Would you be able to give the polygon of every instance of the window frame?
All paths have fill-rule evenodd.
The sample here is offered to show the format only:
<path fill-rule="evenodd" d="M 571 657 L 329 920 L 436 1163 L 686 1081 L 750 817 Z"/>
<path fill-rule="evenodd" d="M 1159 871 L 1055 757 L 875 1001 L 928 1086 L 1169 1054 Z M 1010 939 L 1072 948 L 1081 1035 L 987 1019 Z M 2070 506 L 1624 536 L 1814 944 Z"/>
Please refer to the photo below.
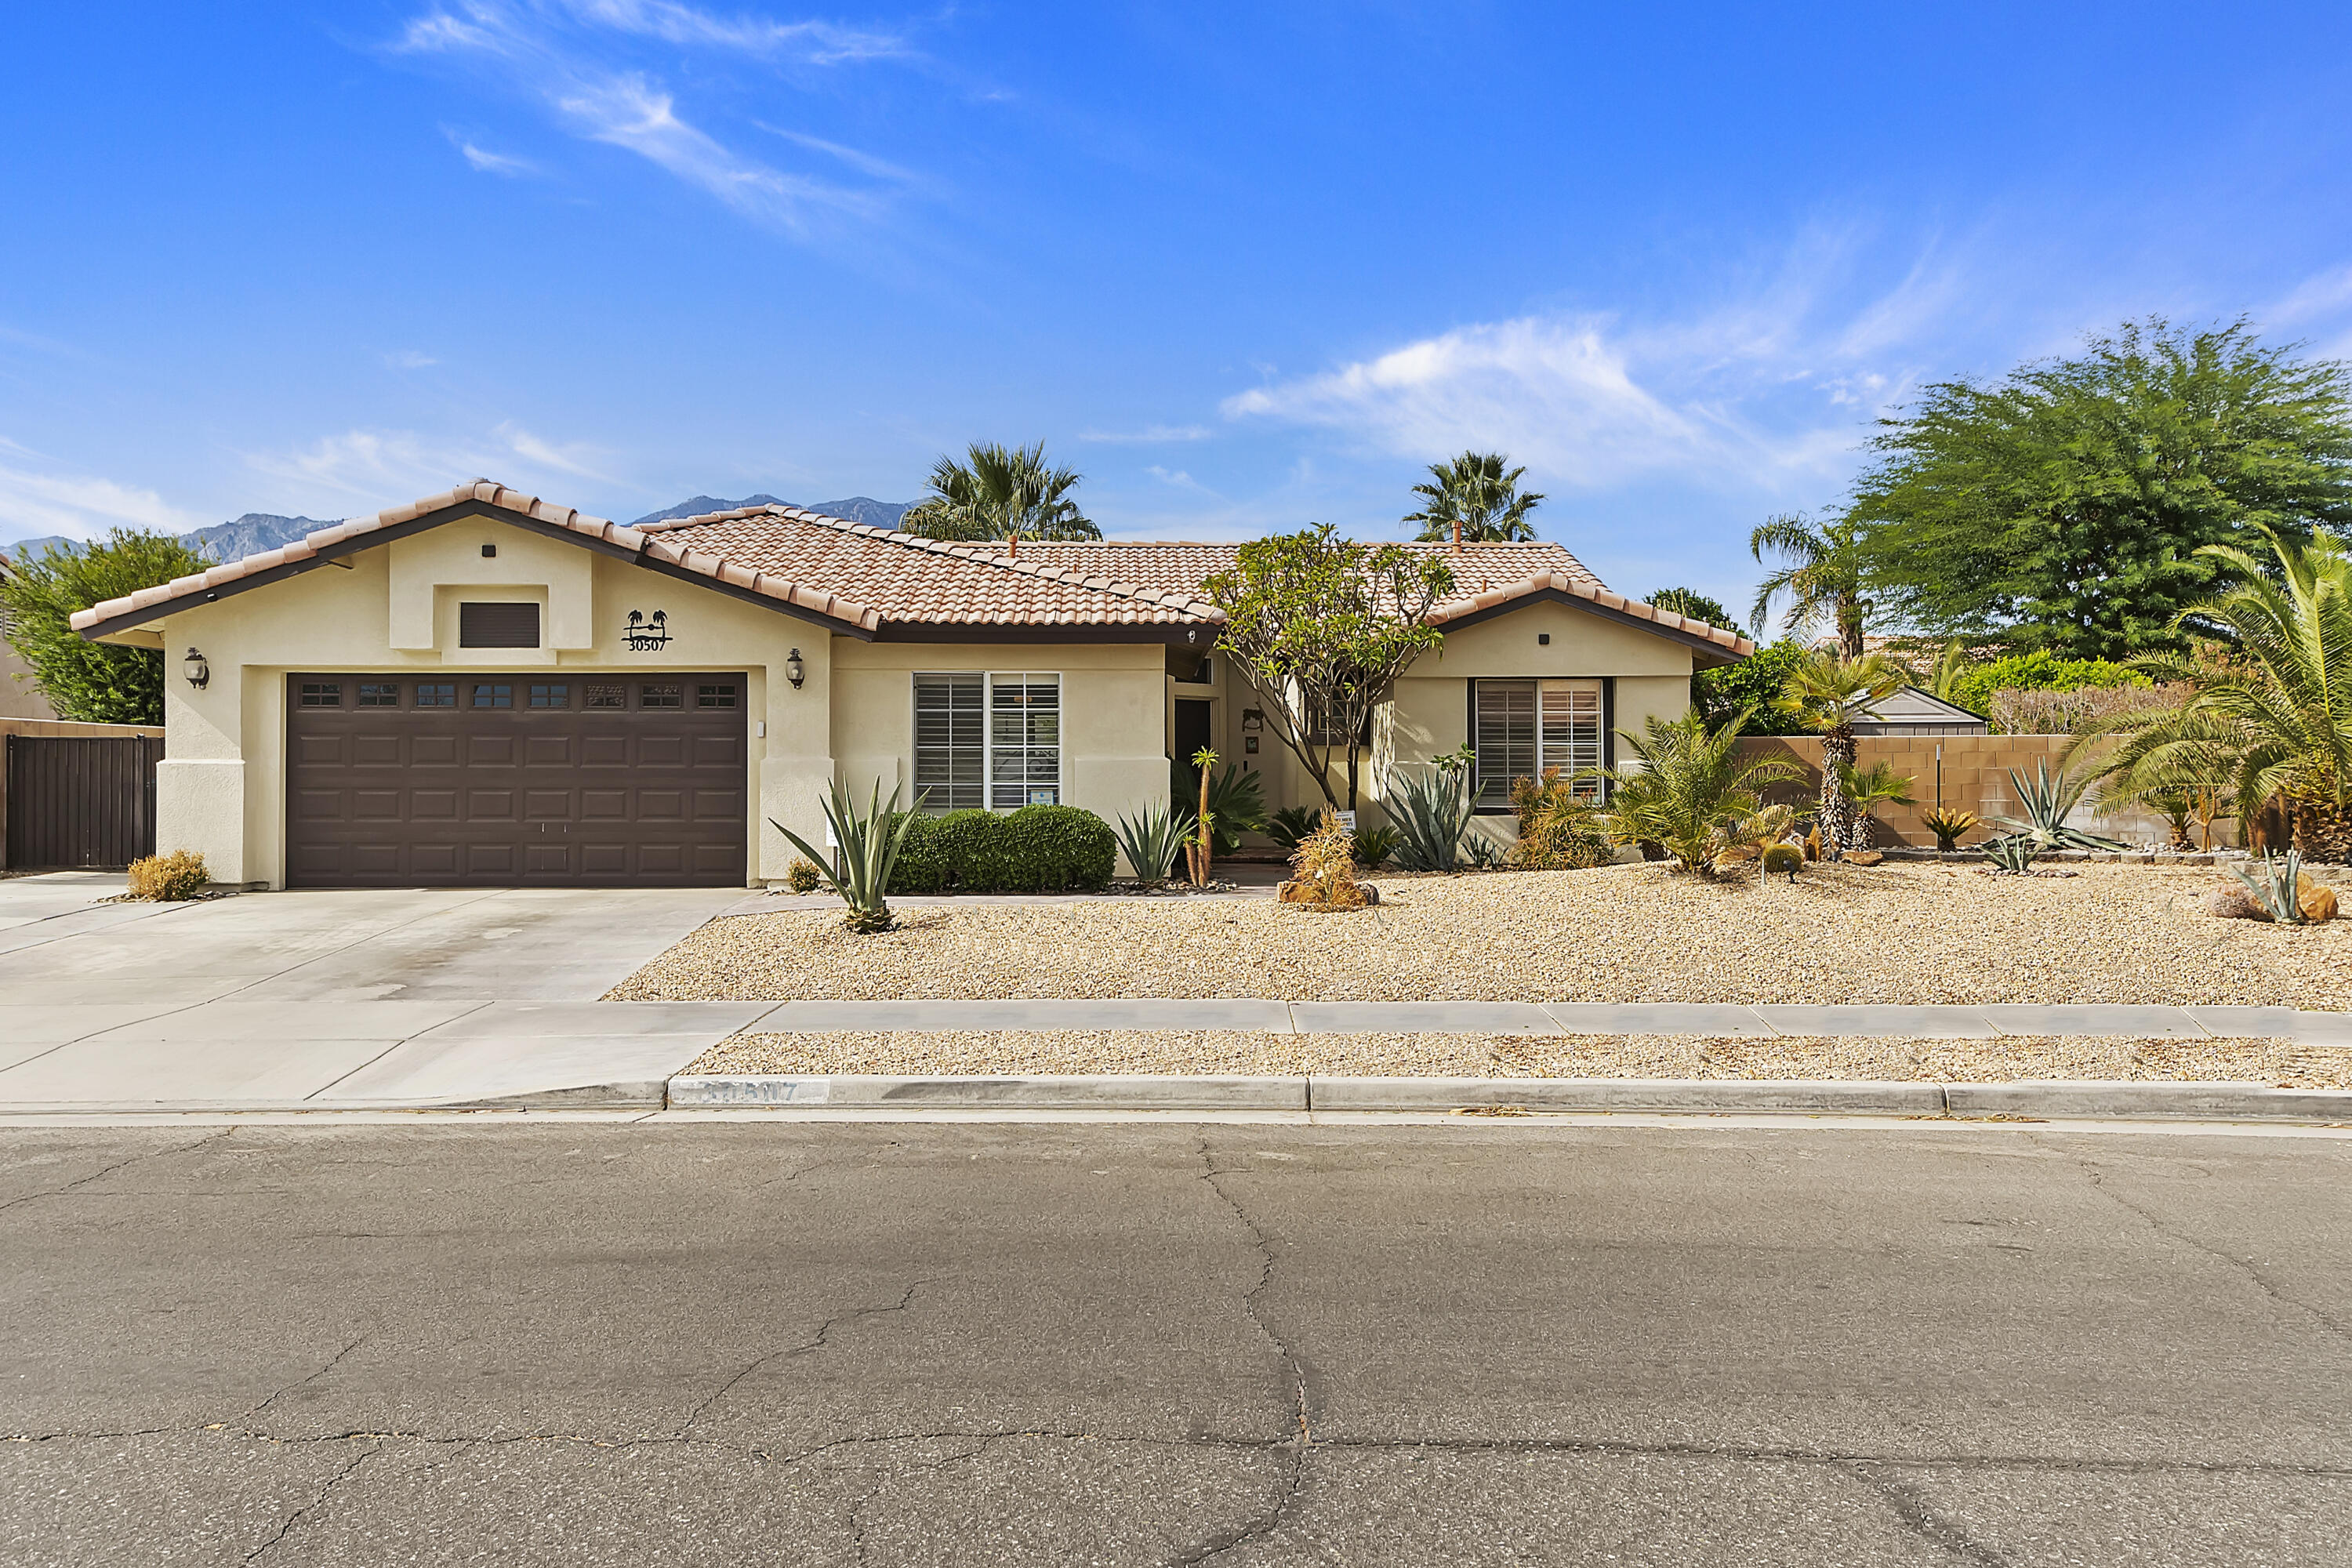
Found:
<path fill-rule="evenodd" d="M 1580 770 L 1572 763 L 1573 739 L 1568 742 L 1572 755 L 1554 761 L 1546 743 L 1545 698 L 1548 688 L 1598 689 L 1597 767 L 1606 770 L 1615 764 L 1615 678 L 1610 677 L 1533 676 L 1506 679 L 1471 679 L 1468 683 L 1468 734 L 1477 760 L 1474 762 L 1469 783 L 1474 811 L 1480 815 L 1512 815 L 1508 796 L 1510 778 L 1500 781 L 1501 797 L 1491 800 L 1483 798 L 1486 783 L 1483 749 L 1478 746 L 1481 688 L 1532 687 L 1533 772 L 1527 776 L 1540 777 L 1547 766 L 1559 766 L 1565 776 Z M 1606 780 L 1594 781 L 1589 799 L 1595 804 L 1606 802 Z"/>
<path fill-rule="evenodd" d="M 980 805 L 976 807 L 948 803 L 920 805 L 918 808 L 933 816 L 959 809 L 984 809 L 1002 816 L 1035 803 L 1027 798 L 1031 793 L 1051 787 L 1055 804 L 1067 804 L 1067 745 L 1064 696 L 1066 689 L 1065 672 L 1055 670 L 975 670 L 926 669 L 910 672 L 908 692 L 910 725 L 909 761 L 913 775 L 919 780 L 924 752 L 920 733 L 919 693 L 922 681 L 980 680 Z M 1000 681 L 1031 687 L 1050 684 L 1055 695 L 1053 709 L 1054 739 L 1050 746 L 1027 743 L 999 747 L 997 695 Z M 1013 785 L 1022 798 L 1013 805 L 996 805 L 998 791 L 997 767 L 999 755 L 1031 756 L 1049 751 L 1053 753 L 1053 775 L 1050 786 L 1024 769 L 1024 777 Z"/>

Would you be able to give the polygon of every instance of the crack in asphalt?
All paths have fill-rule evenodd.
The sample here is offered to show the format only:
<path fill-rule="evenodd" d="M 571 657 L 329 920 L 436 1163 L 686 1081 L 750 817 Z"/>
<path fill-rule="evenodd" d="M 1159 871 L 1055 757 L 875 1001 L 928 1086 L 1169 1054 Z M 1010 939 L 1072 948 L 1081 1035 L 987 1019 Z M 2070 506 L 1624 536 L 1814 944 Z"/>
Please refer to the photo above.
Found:
<path fill-rule="evenodd" d="M 847 1514 L 856 1562 L 862 1567 L 868 1560 L 867 1538 L 868 1527 L 863 1515 L 866 1505 L 887 1489 L 895 1478 L 885 1476 L 850 1502 Z M 983 1437 L 961 1453 L 950 1454 L 916 1468 L 922 1474 L 933 1474 L 951 1465 L 967 1462 L 977 1458 L 1000 1438 L 992 1436 Z"/>
<path fill-rule="evenodd" d="M 1270 1508 L 1235 1530 L 1213 1533 L 1199 1550 L 1177 1561 L 1180 1568 L 1193 1568 L 1273 1533 L 1295 1510 L 1304 1487 L 1308 1455 L 1316 1443 L 1307 1370 L 1301 1358 L 1266 1320 L 1261 1299 L 1272 1283 L 1276 1262 L 1271 1239 L 1221 1181 L 1206 1136 L 1198 1141 L 1202 1180 L 1248 1233 L 1261 1263 L 1258 1279 L 1241 1296 L 1244 1311 L 1261 1336 L 1280 1354 L 1290 1369 L 1296 1436 L 1267 1444 L 1269 1448 L 1288 1450 L 1287 1471 L 1281 1492 Z"/>
<path fill-rule="evenodd" d="M 243 1557 L 242 1563 L 248 1565 L 255 1563 L 277 1546 L 294 1528 L 324 1504 L 329 1496 L 378 1450 L 373 1446 L 358 1454 L 346 1465 L 328 1479 L 311 1499 L 287 1517 L 269 1537 Z"/>
<path fill-rule="evenodd" d="M 2129 1477 L 2197 1475 L 2352 1480 L 2352 1465 L 2225 1460 L 2074 1458 L 2021 1455 L 1890 1455 L 1784 1447 L 1572 1438 L 1398 1438 L 1324 1436 L 1314 1439 L 1318 1453 L 1414 1453 L 1721 1460 L 1912 1470 Z M 25 1444 L 121 1440 L 146 1436 L 221 1436 L 290 1448 L 348 1442 L 407 1442 L 433 1447 L 551 1442 L 616 1450 L 642 1447 L 686 1447 L 734 1452 L 785 1467 L 842 1448 L 919 1441 L 1003 1441 L 1024 1438 L 1120 1446 L 1270 1453 L 1291 1447 L 1297 1439 L 1207 1435 L 1160 1437 L 1028 1426 L 987 1429 L 906 1430 L 844 1436 L 783 1453 L 751 1444 L 661 1434 L 616 1436 L 544 1430 L 506 1434 L 440 1434 L 414 1430 L 356 1428 L 311 1436 L 284 1436 L 228 1422 L 135 1428 L 0 1433 L 0 1442 Z"/>
<path fill-rule="evenodd" d="M 909 1308 L 916 1294 L 928 1281 L 919 1280 L 909 1285 L 898 1301 L 890 1305 L 856 1308 L 823 1321 L 814 1337 L 803 1342 L 766 1352 L 747 1363 L 697 1405 L 679 1425 L 674 1436 L 683 1439 L 697 1421 L 734 1386 L 760 1368 L 776 1359 L 813 1352 L 826 1346 L 831 1332 L 838 1326 L 865 1318 L 905 1311 Z"/>
<path fill-rule="evenodd" d="M 2321 1309 L 2281 1289 L 2252 1259 L 2238 1257 L 2168 1224 L 2157 1212 L 2106 1184 L 2104 1173 L 2084 1154 L 2063 1149 L 2052 1149 L 2075 1166 L 2100 1195 L 2140 1219 L 2157 1237 L 2224 1262 L 2246 1277 L 2263 1294 L 2275 1303 L 2300 1311 L 2331 1335 L 2352 1342 L 2352 1328 Z"/>
<path fill-rule="evenodd" d="M 23 1194 L 0 1205 L 1 1214 L 26 1203 L 65 1194 L 142 1162 L 173 1154 L 193 1152 L 229 1136 L 239 1129 L 230 1126 L 191 1143 L 147 1151 L 129 1156 L 93 1173 L 53 1189 Z"/>
<path fill-rule="evenodd" d="M 340 1351 L 317 1371 L 296 1382 L 274 1392 L 245 1414 L 246 1420 L 258 1415 L 286 1394 L 306 1386 L 326 1375 L 371 1337 L 371 1333 L 363 1333 Z"/>
<path fill-rule="evenodd" d="M 1841 1468 L 1884 1498 L 1898 1520 L 1919 1537 L 1957 1560 L 1977 1568 L 2011 1568 L 2007 1558 L 1991 1547 L 1974 1539 L 1956 1522 L 1935 1514 L 1921 1489 L 1883 1473 L 1878 1466 L 1864 1464 Z"/>

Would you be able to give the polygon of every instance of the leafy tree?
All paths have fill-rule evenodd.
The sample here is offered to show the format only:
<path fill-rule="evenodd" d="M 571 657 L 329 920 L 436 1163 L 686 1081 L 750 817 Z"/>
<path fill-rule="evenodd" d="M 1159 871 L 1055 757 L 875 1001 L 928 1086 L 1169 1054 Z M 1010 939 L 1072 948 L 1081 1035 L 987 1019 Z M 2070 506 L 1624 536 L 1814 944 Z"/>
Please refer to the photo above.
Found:
<path fill-rule="evenodd" d="M 1742 734 L 1780 734 L 1807 732 L 1801 724 L 1783 714 L 1776 704 L 1790 673 L 1809 656 L 1809 650 L 1795 640 L 1784 637 L 1763 647 L 1748 658 L 1695 673 L 1691 682 L 1691 704 L 1712 723 L 1719 723 L 1733 714 L 1747 714 Z"/>
<path fill-rule="evenodd" d="M 1772 602 L 1785 593 L 1789 598 L 1782 628 L 1792 637 L 1807 634 L 1828 623 L 1846 658 L 1857 658 L 1864 652 L 1864 625 L 1873 605 L 1864 597 L 1867 581 L 1862 529 L 1850 514 L 1816 523 L 1799 514 L 1785 514 L 1769 520 L 1751 531 L 1751 553 L 1760 565 L 1770 553 L 1782 563 L 1759 585 L 1751 612 L 1753 634 L 1760 638 L 1769 625 Z"/>
<path fill-rule="evenodd" d="M 1856 723 L 1871 715 L 1876 704 L 1906 684 L 1901 668 L 1882 653 L 1852 658 L 1826 651 L 1809 652 L 1790 673 L 1778 701 L 1783 712 L 1822 738 L 1823 755 L 1817 816 L 1825 844 L 1839 849 L 1861 848 L 1862 824 L 1841 785 L 1855 763 Z"/>
<path fill-rule="evenodd" d="M 1421 508 L 1402 520 L 1421 526 L 1420 542 L 1447 542 L 1454 538 L 1456 526 L 1464 542 L 1527 542 L 1537 537 L 1527 516 L 1545 498 L 1539 493 L 1520 491 L 1517 486 L 1526 468 L 1505 468 L 1505 456 L 1465 451 L 1448 463 L 1430 466 L 1433 482 L 1412 487 L 1414 494 L 1423 498 Z"/>
<path fill-rule="evenodd" d="M 1700 621 L 1716 627 L 1733 630 L 1739 629 L 1738 621 L 1725 606 L 1709 596 L 1687 588 L 1670 587 L 1654 592 L 1647 601 L 1653 607 Z"/>
<path fill-rule="evenodd" d="M 1008 448 L 1000 444 L 972 443 L 964 462 L 947 455 L 938 458 L 929 480 L 929 493 L 908 509 L 898 524 L 902 531 L 938 539 L 976 542 L 1020 538 L 1065 541 L 1101 539 L 1100 528 L 1084 516 L 1070 494 L 1083 479 L 1075 469 L 1047 466 L 1042 441 L 1033 447 Z"/>
<path fill-rule="evenodd" d="M 2263 346 L 2245 322 L 2193 331 L 2154 318 L 2091 340 L 2078 356 L 2028 363 L 1990 385 L 1962 379 L 1932 384 L 1915 406 L 1880 423 L 1874 468 L 1859 481 L 1851 516 L 1864 524 L 1867 575 L 1893 616 L 1937 635 L 1999 636 L 2020 647 L 2112 660 L 2179 649 L 2210 626 L 2184 611 L 2206 602 L 2238 563 L 2201 549 L 2209 543 L 2259 548 L 2266 532 L 2298 542 L 2315 526 L 2352 524 L 2352 365 L 2295 358 L 2295 346 Z"/>
<path fill-rule="evenodd" d="M 1747 713 L 1738 711 L 1716 727 L 1694 711 L 1672 721 L 1650 716 L 1641 736 L 1620 731 L 1641 766 L 1604 770 L 1608 786 L 1599 825 L 1611 839 L 1621 844 L 1652 842 L 1664 846 L 1681 869 L 1711 878 L 1717 843 L 1760 809 L 1762 786 L 1796 775 L 1795 766 L 1782 758 L 1743 759 L 1737 745 Z"/>
<path fill-rule="evenodd" d="M 85 722 L 160 724 L 163 719 L 163 657 L 158 650 L 88 642 L 68 625 L 72 613 L 204 570 L 213 563 L 171 535 L 118 528 L 106 540 L 75 548 L 58 548 L 16 562 L 13 574 L 0 574 L 0 602 L 9 612 L 8 641 L 33 669 L 35 683 L 61 719 Z"/>
<path fill-rule="evenodd" d="M 1335 808 L 1342 804 L 1330 781 L 1335 760 L 1345 763 L 1345 809 L 1356 809 L 1362 752 L 1371 713 L 1413 659 L 1442 643 L 1442 634 L 1424 621 L 1431 605 L 1454 588 L 1453 574 L 1441 557 L 1395 545 L 1371 546 L 1338 539 L 1329 524 L 1241 544 L 1234 569 L 1208 578 L 1202 592 L 1229 617 L 1219 642 L 1263 704 L 1267 721 Z"/>

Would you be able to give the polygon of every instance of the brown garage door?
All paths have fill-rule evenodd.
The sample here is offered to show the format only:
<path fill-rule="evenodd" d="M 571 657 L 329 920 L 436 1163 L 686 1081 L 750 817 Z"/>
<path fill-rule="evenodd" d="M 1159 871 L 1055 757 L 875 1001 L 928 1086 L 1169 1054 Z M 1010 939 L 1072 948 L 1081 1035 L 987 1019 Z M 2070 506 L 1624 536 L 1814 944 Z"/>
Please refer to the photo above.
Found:
<path fill-rule="evenodd" d="M 746 874 L 746 681 L 740 672 L 620 679 L 541 672 L 509 674 L 382 675 L 299 674 L 289 678 L 289 885 L 299 887 L 400 886 L 742 886 Z"/>

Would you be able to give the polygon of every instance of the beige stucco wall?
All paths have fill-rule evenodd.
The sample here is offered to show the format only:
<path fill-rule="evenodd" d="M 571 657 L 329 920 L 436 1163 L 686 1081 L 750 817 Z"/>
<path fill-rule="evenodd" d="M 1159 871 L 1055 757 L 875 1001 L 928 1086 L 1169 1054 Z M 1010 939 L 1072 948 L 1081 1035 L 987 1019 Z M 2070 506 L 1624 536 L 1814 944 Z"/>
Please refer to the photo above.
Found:
<path fill-rule="evenodd" d="M 885 792 L 912 775 L 912 674 L 916 669 L 1056 671 L 1064 676 L 1064 798 L 1111 819 L 1168 793 L 1160 718 L 1165 655 L 1160 646 L 866 644 L 808 622 L 483 516 L 349 556 L 350 569 L 330 565 L 170 616 L 159 628 L 172 678 L 165 704 L 171 750 L 158 774 L 159 847 L 201 849 L 220 881 L 284 884 L 286 676 L 293 672 L 352 673 L 544 668 L 583 674 L 698 670 L 745 672 L 755 852 L 750 880 L 781 878 L 794 853 L 770 819 L 822 843 L 821 796 L 836 775 L 861 795 L 880 778 Z M 459 649 L 456 604 L 482 591 L 541 602 L 544 647 L 536 649 Z M 667 611 L 671 643 L 656 652 L 631 652 L 621 640 L 629 611 Z M 201 692 L 176 677 L 188 647 L 201 647 L 214 673 Z M 795 690 L 783 674 L 789 651 L 802 653 L 805 683 Z"/>
<path fill-rule="evenodd" d="M 846 637 L 835 639 L 832 731 L 834 752 L 844 784 L 863 801 L 877 782 L 886 799 L 895 787 L 913 800 L 913 676 L 919 672 L 1052 673 L 1061 676 L 1063 803 L 1090 810 L 1109 823 L 1169 798 L 1164 722 L 1165 651 L 1160 644 L 861 643 Z"/>

